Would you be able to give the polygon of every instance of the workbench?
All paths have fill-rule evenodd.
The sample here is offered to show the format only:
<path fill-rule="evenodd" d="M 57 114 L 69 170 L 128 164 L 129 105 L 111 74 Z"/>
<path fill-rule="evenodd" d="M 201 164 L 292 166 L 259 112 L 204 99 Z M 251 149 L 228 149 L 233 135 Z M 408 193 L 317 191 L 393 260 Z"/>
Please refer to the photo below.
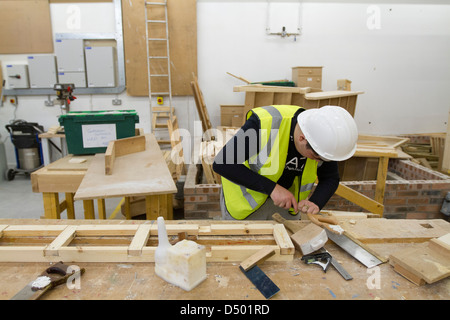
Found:
<path fill-rule="evenodd" d="M 331 254 L 354 278 L 346 282 L 332 266 L 325 274 L 318 265 L 307 265 L 300 260 L 301 254 L 296 250 L 292 260 L 284 261 L 266 261 L 259 265 L 262 270 L 281 290 L 270 300 L 330 299 L 328 300 L 446 300 L 450 299 L 450 277 L 434 283 L 418 286 L 398 274 L 388 262 L 373 268 L 368 269 L 330 241 L 324 246 Z M 145 299 L 168 300 L 174 299 L 185 300 L 237 300 L 233 303 L 244 303 L 248 300 L 265 300 L 262 295 L 238 268 L 238 261 L 207 262 L 207 279 L 192 290 L 187 292 L 162 280 L 154 273 L 154 262 L 91 262 L 63 261 L 67 264 L 76 265 L 86 270 L 82 276 L 79 289 L 68 289 L 64 284 L 43 295 L 41 299 L 94 300 L 106 300 L 115 299 L 134 300 Z M 365 220 L 358 229 L 358 221 L 353 230 L 378 254 L 386 257 L 393 252 L 418 245 L 417 241 L 422 241 L 448 231 L 450 224 L 443 220 L 390 220 L 373 218 Z M 50 265 L 44 262 L 0 262 L 0 285 L 2 289 L 1 299 L 9 299 Z M 113 220 L 62 220 L 0 219 L 0 225 L 43 225 L 48 226 L 89 224 L 96 225 L 136 225 L 149 224 L 149 221 Z M 187 221 L 166 221 L 167 226 L 173 225 L 212 223 L 205 220 Z M 432 226 L 425 228 L 415 236 L 407 228 L 418 224 Z M 250 228 L 263 222 L 227 222 L 226 224 L 244 224 Z M 3 245 L 14 245 L 14 239 L 4 235 L 1 241 Z M 347 230 L 353 229 L 349 223 L 342 223 L 343 228 Z M 398 230 L 395 226 L 406 224 L 405 230 Z M 298 224 L 306 224 L 310 222 L 299 220 Z M 394 228 L 385 228 L 386 222 Z M 76 247 L 82 251 L 82 243 Z M 220 220 L 213 223 L 225 223 Z"/>
<path fill-rule="evenodd" d="M 146 200 L 146 213 L 148 219 L 155 219 L 159 214 L 168 219 L 172 219 L 173 212 L 172 207 L 172 194 L 178 192 L 154 135 L 148 134 L 146 138 L 146 150 L 117 158 L 113 175 L 105 175 L 105 154 L 75 156 L 69 155 L 36 171 L 31 174 L 32 190 L 43 194 L 45 218 L 50 219 L 60 219 L 62 211 L 67 210 L 67 219 L 74 219 L 74 200 L 82 200 L 86 219 L 95 219 L 94 200 L 97 200 L 99 219 L 106 219 L 105 204 L 105 198 L 118 197 L 125 197 L 124 211 L 126 218 L 130 219 L 130 198 L 134 196 L 144 196 Z M 59 193 L 65 193 L 65 200 L 60 203 L 59 199 Z M 74 160 L 84 159 L 82 163 L 72 162 Z"/>
<path fill-rule="evenodd" d="M 63 133 L 54 133 L 47 132 L 39 134 L 39 138 L 40 138 L 42 143 L 43 157 L 43 164 L 46 166 L 50 164 L 51 162 L 51 150 L 50 145 L 49 145 L 52 138 L 59 138 L 60 140 L 61 153 L 63 157 L 67 156 L 68 154 L 65 134 Z"/>

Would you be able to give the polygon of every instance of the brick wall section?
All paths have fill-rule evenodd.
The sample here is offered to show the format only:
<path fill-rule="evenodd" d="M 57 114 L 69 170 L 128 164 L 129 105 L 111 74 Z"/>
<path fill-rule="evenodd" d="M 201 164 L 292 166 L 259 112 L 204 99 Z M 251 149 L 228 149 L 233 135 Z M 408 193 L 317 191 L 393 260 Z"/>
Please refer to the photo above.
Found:
<path fill-rule="evenodd" d="M 221 219 L 220 200 L 220 196 L 221 184 L 202 184 L 202 170 L 201 165 L 189 165 L 189 167 L 184 188 L 184 219 Z"/>
<path fill-rule="evenodd" d="M 384 203 L 385 207 L 383 216 L 387 218 L 436 219 L 449 219 L 440 210 L 445 197 L 450 190 L 450 176 L 435 171 L 406 160 L 391 159 L 389 163 L 389 170 L 406 180 L 387 180 L 386 185 Z M 220 219 L 220 184 L 201 184 L 202 166 L 189 165 L 184 191 L 184 211 L 185 219 Z M 343 198 L 334 195 L 323 209 L 345 211 L 362 212 L 368 211 Z M 375 195 L 376 181 L 347 181 L 341 183 L 373 199 Z"/>
<path fill-rule="evenodd" d="M 445 197 L 450 190 L 450 176 L 438 172 L 406 160 L 391 159 L 389 162 L 389 171 L 393 172 L 406 180 L 390 180 L 386 181 L 386 185 L 384 203 L 385 207 L 383 216 L 387 218 L 395 218 L 402 219 L 406 218 L 417 219 L 448 219 L 440 210 Z M 367 211 L 343 198 L 334 195 L 327 204 L 324 209 L 332 210 L 351 211 Z M 376 181 L 352 181 L 341 183 L 373 199 L 375 194 Z"/>

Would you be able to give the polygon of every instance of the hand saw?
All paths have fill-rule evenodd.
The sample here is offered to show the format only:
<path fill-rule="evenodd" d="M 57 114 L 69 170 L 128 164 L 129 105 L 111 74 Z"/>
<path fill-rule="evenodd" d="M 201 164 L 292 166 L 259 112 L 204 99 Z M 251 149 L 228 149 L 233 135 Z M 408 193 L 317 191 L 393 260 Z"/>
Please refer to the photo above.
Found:
<path fill-rule="evenodd" d="M 38 277 L 25 286 L 25 287 L 9 300 L 36 300 L 49 290 L 57 286 L 66 282 L 71 276 L 75 277 L 80 276 L 84 273 L 85 269 L 83 268 L 77 271 L 72 271 L 72 273 L 68 273 L 69 266 L 64 264 L 63 262 L 59 262 L 48 268 Z"/>
<path fill-rule="evenodd" d="M 338 220 L 334 217 L 324 217 L 319 214 L 315 215 L 308 213 L 308 218 L 314 223 L 324 228 L 327 234 L 328 238 L 341 248 L 368 268 L 371 268 L 380 264 L 387 262 L 380 259 L 371 253 L 359 243 L 354 240 L 349 238 L 345 231 L 341 227 L 330 227 L 330 224 L 334 225 L 338 225 Z M 338 230 L 342 229 L 342 231 Z"/>

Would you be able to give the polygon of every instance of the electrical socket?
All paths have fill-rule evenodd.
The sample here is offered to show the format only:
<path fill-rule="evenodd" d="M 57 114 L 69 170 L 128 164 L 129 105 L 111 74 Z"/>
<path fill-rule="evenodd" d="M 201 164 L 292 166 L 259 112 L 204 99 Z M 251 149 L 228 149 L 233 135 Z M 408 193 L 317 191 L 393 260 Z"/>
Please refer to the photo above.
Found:
<path fill-rule="evenodd" d="M 121 105 L 122 103 L 121 99 L 116 98 L 112 100 L 112 104 L 115 105 Z"/>

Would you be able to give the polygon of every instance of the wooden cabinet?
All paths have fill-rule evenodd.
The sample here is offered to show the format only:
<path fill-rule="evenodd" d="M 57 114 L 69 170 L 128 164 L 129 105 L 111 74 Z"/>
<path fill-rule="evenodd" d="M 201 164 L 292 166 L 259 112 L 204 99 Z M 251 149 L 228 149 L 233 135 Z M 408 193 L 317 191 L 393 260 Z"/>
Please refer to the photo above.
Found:
<path fill-rule="evenodd" d="M 310 87 L 316 89 L 322 89 L 322 66 L 312 67 L 307 67 L 299 66 L 292 68 L 292 80 L 297 87 Z"/>
<path fill-rule="evenodd" d="M 225 126 L 240 127 L 244 122 L 245 115 L 244 112 L 244 105 L 222 105 L 220 106 L 221 112 L 221 126 Z"/>

